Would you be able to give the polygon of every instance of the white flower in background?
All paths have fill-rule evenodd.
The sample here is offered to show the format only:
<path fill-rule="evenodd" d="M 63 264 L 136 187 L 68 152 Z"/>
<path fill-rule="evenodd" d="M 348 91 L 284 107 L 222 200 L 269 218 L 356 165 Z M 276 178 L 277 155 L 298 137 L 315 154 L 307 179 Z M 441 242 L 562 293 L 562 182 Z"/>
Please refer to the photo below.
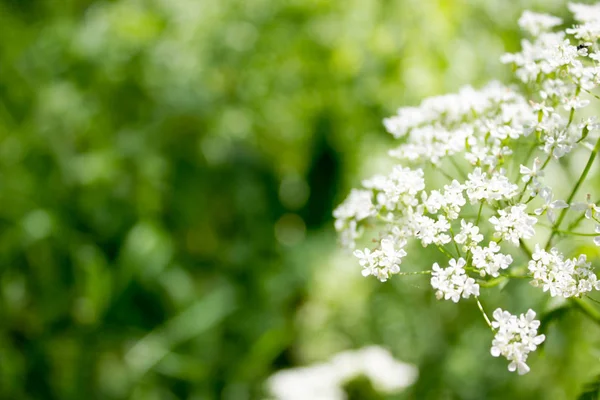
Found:
<path fill-rule="evenodd" d="M 568 204 L 562 200 L 557 200 L 553 201 L 553 196 L 552 191 L 548 188 L 543 188 L 539 193 L 544 202 L 542 206 L 534 210 L 535 215 L 539 215 L 546 214 L 550 223 L 554 224 L 556 220 L 554 210 L 568 208 Z"/>
<path fill-rule="evenodd" d="M 473 257 L 472 262 L 474 267 L 480 270 L 480 274 L 483 276 L 489 275 L 493 277 L 499 277 L 499 271 L 508 268 L 513 261 L 512 256 L 500 253 L 501 248 L 496 242 L 491 241 L 487 247 L 477 247 L 472 250 Z"/>
<path fill-rule="evenodd" d="M 472 295 L 479 296 L 479 285 L 475 283 L 474 279 L 467 276 L 464 267 L 466 262 L 462 257 L 457 260 L 451 259 L 447 268 L 443 269 L 436 263 L 433 264 L 431 283 L 432 287 L 437 290 L 435 295 L 439 299 L 443 298 L 446 300 L 451 300 L 457 304 L 461 297 L 467 299 Z"/>
<path fill-rule="evenodd" d="M 470 222 L 466 222 L 463 218 L 461 221 L 461 230 L 454 238 L 456 243 L 464 245 L 462 250 L 466 252 L 476 247 L 484 238 L 480 231 L 479 227 Z"/>
<path fill-rule="evenodd" d="M 554 108 L 550 106 L 547 106 L 546 101 L 541 101 L 543 102 L 538 103 L 531 101 L 530 102 L 531 106 L 532 104 L 532 109 L 534 112 L 538 114 L 538 118 L 540 119 L 544 117 L 548 117 L 550 114 L 554 112 Z M 539 162 L 539 160 L 537 157 L 535 163 Z M 539 164 L 541 165 L 541 161 Z"/>
<path fill-rule="evenodd" d="M 596 204 L 591 202 L 591 195 L 587 194 L 585 202 L 578 202 L 571 204 L 571 208 L 576 211 L 585 211 L 585 218 L 590 219 L 596 215 L 600 212 L 600 208 Z"/>
<path fill-rule="evenodd" d="M 318 364 L 313 366 L 284 370 L 280 371 L 270 377 L 267 383 L 269 392 L 275 400 L 304 400 L 308 399 L 325 400 L 345 400 L 346 396 L 340 384 L 339 373 L 332 368 L 327 364 Z"/>
<path fill-rule="evenodd" d="M 386 349 L 376 346 L 371 346 L 353 351 L 346 351 L 333 356 L 330 361 L 306 367 L 294 368 L 278 371 L 267 380 L 267 389 L 274 400 L 345 400 L 347 396 L 343 389 L 344 384 L 360 376 L 364 376 L 369 379 L 375 390 L 382 394 L 392 394 L 400 392 L 415 382 L 418 376 L 418 370 L 413 366 L 396 360 Z"/>
<path fill-rule="evenodd" d="M 569 111 L 573 109 L 578 109 L 583 108 L 590 104 L 590 101 L 586 99 L 582 99 L 576 96 L 575 96 L 571 98 L 564 98 L 562 99 L 563 103 L 563 106 L 565 110 Z"/>
<path fill-rule="evenodd" d="M 519 245 L 519 239 L 528 239 L 534 236 L 535 232 L 533 227 L 538 220 L 534 217 L 529 216 L 526 212 L 526 205 L 524 204 L 512 206 L 502 210 L 498 210 L 499 217 L 491 217 L 489 221 L 494 225 L 495 232 L 494 236 L 506 240 L 511 241 L 514 245 Z"/>
<path fill-rule="evenodd" d="M 503 356 L 509 361 L 508 370 L 512 372 L 517 370 L 520 376 L 530 371 L 530 367 L 526 363 L 529 353 L 536 350 L 537 346 L 541 344 L 545 339 L 545 334 L 538 335 L 537 331 L 540 325 L 540 321 L 534 319 L 536 314 L 533 310 L 529 309 L 526 314 L 521 314 L 520 316 L 512 315 L 508 312 L 498 308 L 493 313 L 492 327 L 497 331 L 492 342 L 491 354 L 495 357 Z"/>
<path fill-rule="evenodd" d="M 334 356 L 331 361 L 332 366 L 344 376 L 344 380 L 347 381 L 358 376 L 363 375 L 368 378 L 376 391 L 383 394 L 387 394 L 398 393 L 415 382 L 418 376 L 418 370 L 412 365 L 397 361 L 387 349 L 377 346 L 369 346 L 358 350 L 342 352 Z"/>
<path fill-rule="evenodd" d="M 552 28 L 561 24 L 562 20 L 559 18 L 551 15 L 545 14 L 536 13 L 528 11 L 524 11 L 518 22 L 519 26 L 524 30 L 528 32 L 534 36 L 538 36 L 540 33 L 549 31 Z"/>
<path fill-rule="evenodd" d="M 591 268 L 591 263 L 587 262 L 586 255 L 581 255 L 577 258 L 571 259 L 566 259 L 556 248 L 552 248 L 549 253 L 536 245 L 535 251 L 532 256 L 532 260 L 529 261 L 528 268 L 533 277 L 531 284 L 536 287 L 542 287 L 544 292 L 549 291 L 552 297 L 558 296 L 566 298 L 577 296 L 595 289 L 600 290 L 600 283 Z"/>
<path fill-rule="evenodd" d="M 594 239 L 594 244 L 595 242 L 596 246 L 600 246 L 600 236 L 596 236 Z M 594 232 L 598 234 L 600 234 L 600 225 L 596 225 L 595 228 Z"/>

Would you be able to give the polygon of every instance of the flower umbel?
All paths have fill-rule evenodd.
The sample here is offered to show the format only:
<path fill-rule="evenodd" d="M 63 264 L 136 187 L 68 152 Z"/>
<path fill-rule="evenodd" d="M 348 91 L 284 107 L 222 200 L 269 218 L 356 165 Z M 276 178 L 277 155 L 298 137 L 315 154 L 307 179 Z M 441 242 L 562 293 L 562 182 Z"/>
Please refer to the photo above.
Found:
<path fill-rule="evenodd" d="M 537 346 L 541 344 L 545 339 L 545 334 L 538 335 L 537 330 L 540 325 L 540 321 L 534 319 L 536 314 L 533 310 L 529 309 L 526 314 L 521 314 L 517 317 L 499 308 L 493 312 L 493 319 L 492 326 L 496 331 L 492 344 L 491 352 L 492 356 L 496 357 L 503 356 L 509 361 L 508 369 L 510 372 L 517 370 L 520 376 L 530 371 L 530 367 L 526 363 L 529 353 L 536 350 Z"/>
<path fill-rule="evenodd" d="M 600 100 L 600 4 L 593 6 L 571 3 L 569 7 L 577 24 L 565 30 L 557 30 L 563 21 L 555 16 L 525 11 L 518 22 L 527 35 L 519 52 L 503 55 L 500 61 L 512 65 L 521 86 L 508 86 L 493 81 L 479 90 L 466 85 L 456 93 L 428 98 L 415 106 L 400 108 L 394 116 L 384 119 L 385 129 L 400 142 L 388 153 L 399 163 L 386 175 L 377 175 L 362 182 L 334 212 L 336 229 L 344 246 L 353 250 L 358 242 L 366 244 L 354 252 L 365 275 L 386 281 L 394 275 L 431 274 L 430 282 L 437 298 L 458 302 L 462 299 L 477 306 L 495 333 L 492 350 L 494 356 L 502 355 L 510 361 L 509 370 L 528 373 L 527 357 L 545 338 L 537 333 L 538 323 L 532 310 L 517 316 L 498 308 L 491 323 L 479 299 L 480 291 L 512 280 L 529 283 L 552 297 L 568 298 L 580 305 L 590 293 L 600 288 L 590 255 L 565 256 L 561 251 L 573 251 L 575 239 L 600 246 L 600 209 L 589 194 L 579 203 L 582 187 L 595 187 L 586 182 L 600 150 L 600 127 L 592 117 L 582 115 L 581 109 L 592 114 L 597 107 L 590 107 L 591 102 Z M 419 271 L 400 271 L 401 261 L 415 269 L 428 252 L 448 260 Z M 586 305 L 578 308 L 597 322 L 600 318 Z M 545 214 L 549 223 L 537 219 Z M 420 255 L 410 254 L 413 247 Z"/>

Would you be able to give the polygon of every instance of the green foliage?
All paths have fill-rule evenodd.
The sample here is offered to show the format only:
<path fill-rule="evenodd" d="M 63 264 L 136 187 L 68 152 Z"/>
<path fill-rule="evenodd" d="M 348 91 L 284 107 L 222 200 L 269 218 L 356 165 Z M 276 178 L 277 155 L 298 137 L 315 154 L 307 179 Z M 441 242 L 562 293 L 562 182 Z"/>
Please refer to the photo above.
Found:
<path fill-rule="evenodd" d="M 109 1 L 67 0 L 60 2 L 7 0 L 0 3 L 0 361 L 0 399 L 246 399 L 263 397 L 263 380 L 278 369 L 324 359 L 336 351 L 378 342 L 392 349 L 398 358 L 420 365 L 422 378 L 407 395 L 416 398 L 572 398 L 583 382 L 600 371 L 589 350 L 598 347 L 598 330 L 570 312 L 548 327 L 547 357 L 532 368 L 541 371 L 521 380 L 506 373 L 503 362 L 481 364 L 489 348 L 489 336 L 474 310 L 435 303 L 424 279 L 412 278 L 383 285 L 362 279 L 350 260 L 338 254 L 331 229 L 331 210 L 357 177 L 372 169 L 389 140 L 379 122 L 399 105 L 416 103 L 423 96 L 453 90 L 465 83 L 479 84 L 506 74 L 497 60 L 502 51 L 518 48 L 517 16 L 534 2 L 472 1 L 247 1 L 142 0 Z M 563 6 L 538 0 L 537 6 L 553 12 Z M 521 287 L 512 289 L 518 305 Z"/>

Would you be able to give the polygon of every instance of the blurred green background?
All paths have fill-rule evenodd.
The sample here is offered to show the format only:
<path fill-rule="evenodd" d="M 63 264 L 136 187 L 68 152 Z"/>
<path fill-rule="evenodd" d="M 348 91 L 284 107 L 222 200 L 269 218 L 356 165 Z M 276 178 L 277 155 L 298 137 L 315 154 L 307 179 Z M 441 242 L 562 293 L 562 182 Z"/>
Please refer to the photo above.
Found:
<path fill-rule="evenodd" d="M 353 0 L 342 2 L 319 0 L 160 0 L 90 1 L 3 0 L 0 9 L 0 399 L 264 399 L 264 380 L 276 370 L 324 360 L 336 352 L 376 343 L 390 349 L 398 359 L 418 365 L 422 374 L 416 385 L 394 398 L 435 399 L 575 399 L 600 372 L 600 329 L 574 311 L 560 305 L 547 329 L 546 347 L 531 357 L 532 372 L 524 378 L 507 372 L 506 361 L 489 356 L 491 336 L 473 303 L 454 305 L 436 301 L 426 279 L 413 276 L 384 283 L 362 278 L 357 263 L 337 248 L 331 213 L 353 185 L 391 162 L 384 156 L 392 141 L 380 122 L 399 106 L 416 104 L 425 96 L 454 91 L 465 83 L 479 86 L 491 79 L 509 79 L 510 71 L 497 60 L 502 53 L 519 49 L 518 17 L 525 8 L 567 16 L 565 1 L 443 0 Z M 487 305 L 522 313 L 529 307 L 546 307 L 546 298 L 524 284 L 482 297 Z M 414 256 L 415 269 L 432 261 Z"/>

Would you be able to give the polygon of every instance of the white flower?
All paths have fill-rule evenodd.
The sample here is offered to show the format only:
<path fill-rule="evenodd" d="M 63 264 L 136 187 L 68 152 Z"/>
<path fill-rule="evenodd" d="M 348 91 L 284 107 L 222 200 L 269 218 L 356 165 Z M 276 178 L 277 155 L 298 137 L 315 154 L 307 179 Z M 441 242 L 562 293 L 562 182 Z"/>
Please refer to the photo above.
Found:
<path fill-rule="evenodd" d="M 396 242 L 391 238 L 386 238 L 381 240 L 379 248 L 373 251 L 367 248 L 363 250 L 355 250 L 353 254 L 359 259 L 359 263 L 363 268 L 362 275 L 366 277 L 371 275 L 377 277 L 380 281 L 385 282 L 392 274 L 396 274 L 400 272 L 399 266 L 402 262 L 402 258 L 407 254 L 403 249 L 406 244 L 406 240 L 401 240 Z"/>
<path fill-rule="evenodd" d="M 481 171 L 481 168 L 477 167 L 472 173 L 468 174 L 468 179 L 465 183 L 466 191 L 469 200 L 472 204 L 483 200 L 487 201 L 500 200 L 508 200 L 514 197 L 518 194 L 518 186 L 510 182 L 506 176 L 499 172 L 495 172 L 488 178 L 486 173 Z"/>
<path fill-rule="evenodd" d="M 374 389 L 383 394 L 391 394 L 396 393 L 413 384 L 418 376 L 418 371 L 414 366 L 396 360 L 387 349 L 376 346 L 371 346 L 360 349 L 345 351 L 335 355 L 328 361 L 306 367 L 292 368 L 276 372 L 267 380 L 267 389 L 274 400 L 346 400 L 346 395 L 342 386 L 358 376 L 365 376 L 372 384 Z"/>
<path fill-rule="evenodd" d="M 463 244 L 463 251 L 467 251 L 473 248 L 479 244 L 483 239 L 483 235 L 478 232 L 480 232 L 479 227 L 474 225 L 470 222 L 467 222 L 463 219 L 461 219 L 461 231 L 453 237 L 458 244 Z"/>
<path fill-rule="evenodd" d="M 578 211 L 585 211 L 585 218 L 589 219 L 596 215 L 600 210 L 600 209 L 596 204 L 591 202 L 591 195 L 587 194 L 585 202 L 578 202 L 571 204 L 571 209 Z"/>
<path fill-rule="evenodd" d="M 493 216 L 489 220 L 494 226 L 496 237 L 511 241 L 514 245 L 519 245 L 519 239 L 528 239 L 534 236 L 535 230 L 533 227 L 538 220 L 534 217 L 529 216 L 526 212 L 526 204 L 519 204 L 521 205 L 511 206 L 503 210 L 498 211 L 499 217 Z"/>
<path fill-rule="evenodd" d="M 526 314 L 521 314 L 520 316 L 512 315 L 508 312 L 498 308 L 493 313 L 494 320 L 491 326 L 497 331 L 492 342 L 491 353 L 494 357 L 504 356 L 509 361 L 508 370 L 512 372 L 517 370 L 520 376 L 530 371 L 530 367 L 526 363 L 529 353 L 536 350 L 537 346 L 541 344 L 545 339 L 545 334 L 538 335 L 537 331 L 540 325 L 540 321 L 534 319 L 536 314 L 533 310 L 529 309 Z"/>
<path fill-rule="evenodd" d="M 477 247 L 472 250 L 473 257 L 472 262 L 474 267 L 479 269 L 482 276 L 490 275 L 493 277 L 498 277 L 500 270 L 506 269 L 509 267 L 513 260 L 511 256 L 500 253 L 501 248 L 496 242 L 491 241 L 487 247 Z"/>
<path fill-rule="evenodd" d="M 462 207 L 466 204 L 466 200 L 463 195 L 464 186 L 460 184 L 457 180 L 453 180 L 451 184 L 444 186 L 444 195 L 445 203 L 442 207 L 445 212 L 447 217 L 452 220 L 458 218 L 460 212 Z"/>
<path fill-rule="evenodd" d="M 520 27 L 534 36 L 538 36 L 540 33 L 545 32 L 558 25 L 562 23 L 561 19 L 552 15 L 536 13 L 529 11 L 524 11 L 520 18 L 518 22 Z"/>
<path fill-rule="evenodd" d="M 424 175 L 422 169 L 412 169 L 399 166 L 395 166 L 390 174 L 387 176 L 378 175 L 368 180 L 363 181 L 363 187 L 376 191 L 376 201 L 379 207 L 384 207 L 389 210 L 402 210 L 408 207 L 412 207 L 418 205 L 418 200 L 417 196 L 425 187 Z"/>
<path fill-rule="evenodd" d="M 563 209 L 569 207 L 567 203 L 562 200 L 557 200 L 553 201 L 553 195 L 551 190 L 547 188 L 543 188 L 540 192 L 540 196 L 544 200 L 544 204 L 539 208 L 535 209 L 534 212 L 537 215 L 541 215 L 546 212 L 549 221 L 553 224 L 555 223 L 556 219 L 554 212 L 555 209 Z"/>
<path fill-rule="evenodd" d="M 451 237 L 446 233 L 450 228 L 450 224 L 446 218 L 442 215 L 439 216 L 437 221 L 429 217 L 422 215 L 416 215 L 414 220 L 416 233 L 415 235 L 422 243 L 425 247 L 431 244 L 441 245 L 451 242 Z"/>
<path fill-rule="evenodd" d="M 593 240 L 596 245 L 596 246 L 600 246 L 600 236 L 598 236 L 594 237 L 594 240 Z M 596 225 L 595 227 L 595 231 L 593 232 L 600 234 L 600 225 Z"/>
<path fill-rule="evenodd" d="M 435 190 L 431 191 L 428 196 L 427 192 L 422 192 L 422 201 L 428 213 L 432 214 L 436 214 L 440 209 L 444 211 L 446 215 L 449 219 L 456 219 L 462 208 L 466 203 L 466 201 L 462 193 L 465 187 L 455 180 L 454 179 L 451 185 L 445 185 L 443 194 L 439 191 Z"/>
<path fill-rule="evenodd" d="M 537 112 L 538 118 L 542 118 L 539 115 L 541 114 L 542 117 L 548 117 L 554 110 L 554 108 L 550 106 L 547 106 L 545 101 L 539 102 L 541 103 L 536 103 L 530 100 L 530 104 L 532 105 L 532 109 L 536 114 Z"/>
<path fill-rule="evenodd" d="M 536 287 L 541 286 L 544 292 L 549 291 L 552 297 L 558 296 L 567 298 L 580 295 L 593 289 L 600 290 L 600 283 L 591 268 L 591 264 L 586 261 L 586 255 L 581 255 L 577 258 L 565 260 L 564 256 L 554 247 L 549 253 L 536 245 L 535 251 L 532 256 L 532 260 L 528 264 L 528 268 L 533 276 L 532 285 Z"/>
<path fill-rule="evenodd" d="M 436 290 L 436 297 L 439 299 L 451 300 L 456 303 L 462 298 L 468 298 L 472 295 L 479 296 L 479 285 L 475 283 L 474 279 L 467 276 L 464 267 L 466 262 L 462 257 L 457 260 L 451 259 L 447 268 L 443 269 L 436 263 L 433 264 L 432 271 L 431 285 Z"/>
<path fill-rule="evenodd" d="M 360 221 L 370 216 L 374 215 L 375 211 L 372 201 L 373 193 L 369 190 L 361 190 L 353 189 L 345 201 L 333 211 L 333 216 L 337 219 L 343 220 L 344 219 L 355 219 L 356 221 Z"/>
<path fill-rule="evenodd" d="M 581 98 L 574 96 L 576 97 L 568 98 L 563 98 L 563 106 L 565 110 L 569 111 L 573 109 L 578 109 L 583 108 L 589 105 L 590 101 L 586 99 L 579 99 Z"/>
<path fill-rule="evenodd" d="M 335 227 L 340 234 L 341 241 L 343 246 L 351 249 L 355 247 L 355 241 L 361 234 L 356 223 L 376 214 L 376 210 L 372 202 L 373 192 L 369 190 L 361 190 L 353 189 L 343 203 L 338 206 L 333 212 L 333 216 L 336 218 Z"/>
<path fill-rule="evenodd" d="M 533 179 L 533 183 L 537 183 L 537 178 L 544 176 L 544 171 L 540 169 L 542 163 L 540 159 L 536 157 L 534 161 L 531 169 L 523 165 L 520 165 L 520 172 L 523 176 L 522 181 L 526 183 Z"/>

